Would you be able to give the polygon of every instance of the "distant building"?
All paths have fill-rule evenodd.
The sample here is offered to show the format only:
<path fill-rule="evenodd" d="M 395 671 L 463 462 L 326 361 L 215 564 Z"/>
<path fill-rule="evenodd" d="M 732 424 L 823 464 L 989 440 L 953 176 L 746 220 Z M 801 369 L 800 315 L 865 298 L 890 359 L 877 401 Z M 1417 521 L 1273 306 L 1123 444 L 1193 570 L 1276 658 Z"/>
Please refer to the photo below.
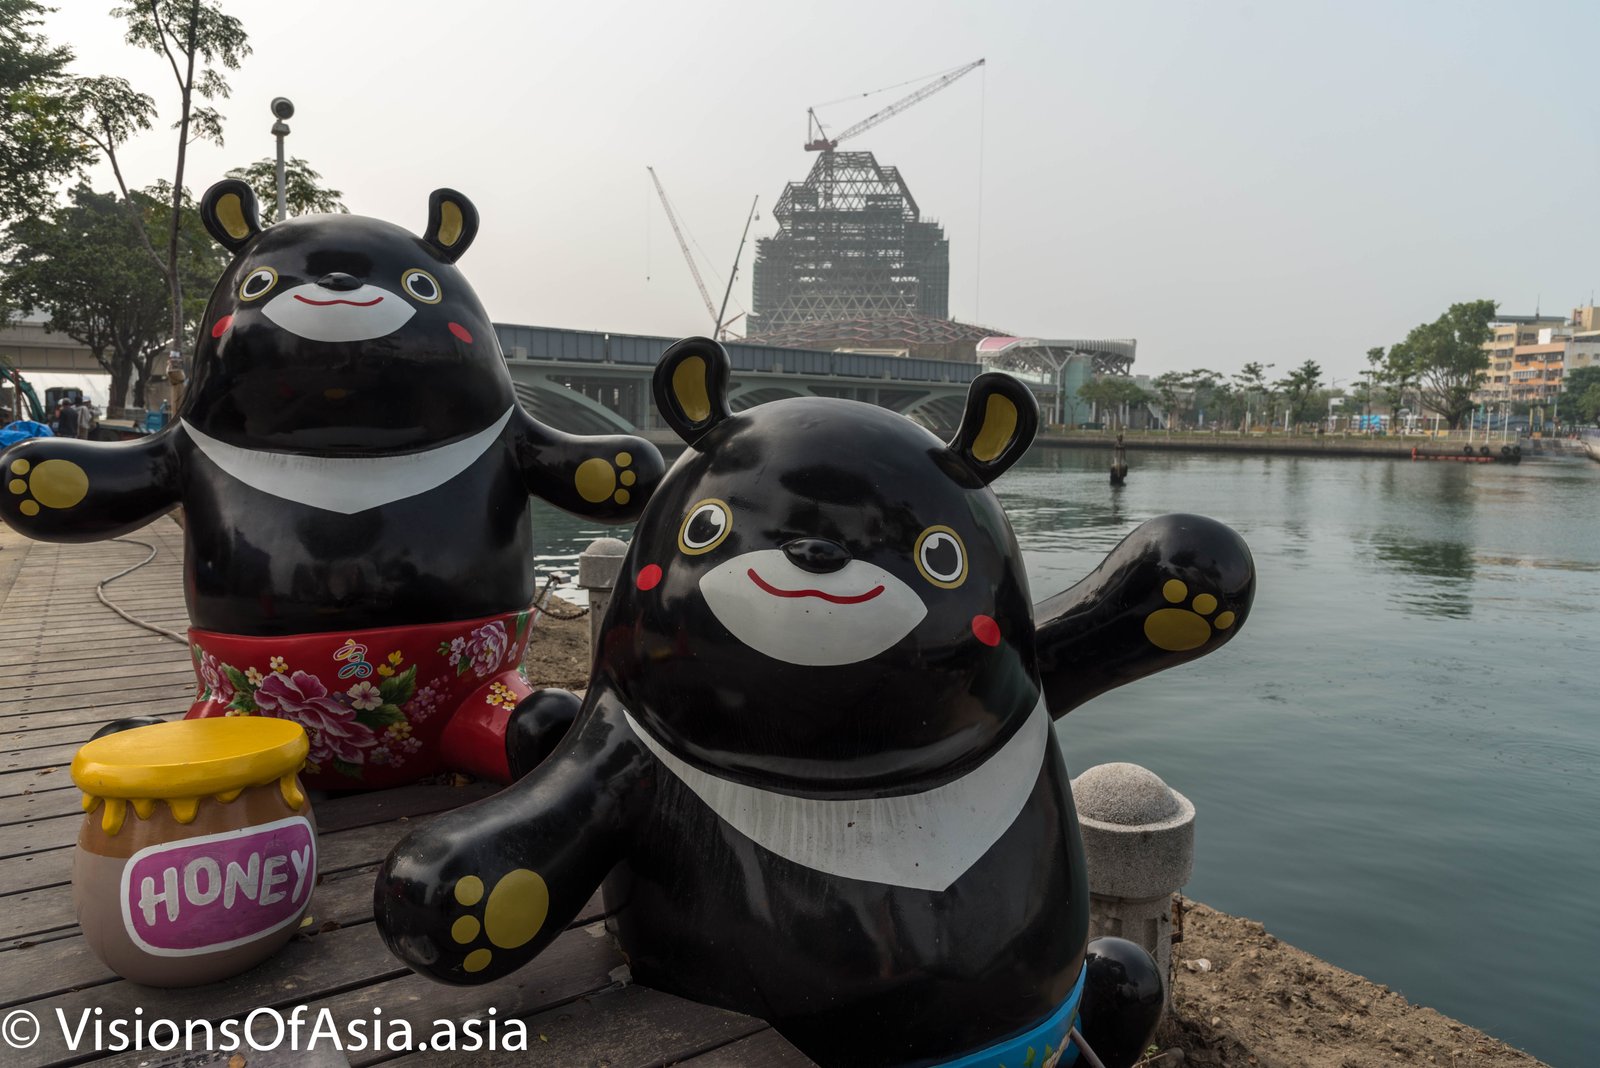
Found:
<path fill-rule="evenodd" d="M 898 168 L 879 164 L 871 152 L 822 152 L 804 182 L 790 182 L 772 212 L 780 226 L 777 234 L 757 240 L 753 275 L 753 309 L 748 321 L 751 335 L 765 335 L 811 322 L 918 316 L 942 319 L 948 315 L 949 246 L 941 225 L 925 219 Z"/>
<path fill-rule="evenodd" d="M 1552 401 L 1559 395 L 1565 375 L 1578 367 L 1600 365 L 1600 308 L 1587 306 L 1574 309 L 1570 319 L 1557 316 L 1499 316 L 1492 322 L 1493 336 L 1483 347 L 1488 352 L 1490 364 L 1482 387 L 1474 397 L 1481 403 L 1539 403 Z"/>

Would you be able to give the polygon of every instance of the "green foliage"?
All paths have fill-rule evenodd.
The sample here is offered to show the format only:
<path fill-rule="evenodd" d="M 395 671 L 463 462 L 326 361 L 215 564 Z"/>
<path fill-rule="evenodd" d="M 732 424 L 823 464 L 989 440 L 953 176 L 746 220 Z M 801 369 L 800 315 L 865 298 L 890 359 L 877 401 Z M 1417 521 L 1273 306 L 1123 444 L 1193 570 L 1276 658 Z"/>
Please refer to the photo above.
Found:
<path fill-rule="evenodd" d="M 63 333 L 87 347 L 112 379 L 111 404 L 123 406 L 131 382 L 134 406 L 144 405 L 144 385 L 158 364 L 170 334 L 170 294 L 167 282 L 149 256 L 149 233 L 166 228 L 170 215 L 165 188 L 134 194 L 131 203 L 80 186 L 72 190 L 67 204 L 41 215 L 16 221 L 0 239 L 0 252 L 8 266 L 0 285 L 0 299 L 28 313 L 38 308 L 50 310 L 49 329 Z M 220 257 L 191 206 L 183 214 L 180 268 L 195 293 L 204 293 L 221 269 Z M 203 313 L 204 297 L 190 302 L 184 317 L 192 323 Z"/>
<path fill-rule="evenodd" d="M 80 170 L 90 159 L 91 149 L 76 132 L 66 67 L 73 57 L 69 47 L 51 46 L 37 30 L 46 9 L 33 0 L 0 0 L 0 224 L 42 213 L 53 203 L 52 191 L 57 183 Z"/>
<path fill-rule="evenodd" d="M 1434 322 L 1422 324 L 1412 329 L 1404 340 L 1390 348 L 1386 363 L 1387 373 L 1401 391 L 1414 386 L 1424 407 L 1438 413 L 1455 430 L 1476 406 L 1471 396 L 1479 389 L 1489 364 L 1488 352 L 1481 346 L 1493 336 L 1490 326 L 1496 306 L 1493 301 L 1479 300 L 1454 304 Z"/>
<path fill-rule="evenodd" d="M 1133 408 L 1152 403 L 1157 398 L 1128 378 L 1107 376 L 1093 379 L 1079 386 L 1078 395 L 1084 401 L 1095 405 L 1103 412 L 1118 413 L 1125 404 Z"/>
<path fill-rule="evenodd" d="M 290 157 L 285 163 L 285 192 L 289 216 L 324 213 L 347 213 L 348 209 L 340 201 L 341 191 L 321 186 L 321 175 L 300 157 Z M 264 225 L 270 218 L 275 222 L 276 204 L 276 161 L 265 157 L 245 167 L 235 168 L 227 172 L 227 177 L 244 181 L 249 185 L 260 203 Z"/>
<path fill-rule="evenodd" d="M 1600 425 L 1600 366 L 1590 366 L 1577 369 L 1567 375 L 1564 382 L 1563 413 L 1568 413 L 1577 422 Z"/>
<path fill-rule="evenodd" d="M 1316 395 L 1323 370 L 1316 361 L 1308 359 L 1274 385 L 1282 395 L 1292 423 L 1298 424 L 1316 419 L 1320 414 Z"/>

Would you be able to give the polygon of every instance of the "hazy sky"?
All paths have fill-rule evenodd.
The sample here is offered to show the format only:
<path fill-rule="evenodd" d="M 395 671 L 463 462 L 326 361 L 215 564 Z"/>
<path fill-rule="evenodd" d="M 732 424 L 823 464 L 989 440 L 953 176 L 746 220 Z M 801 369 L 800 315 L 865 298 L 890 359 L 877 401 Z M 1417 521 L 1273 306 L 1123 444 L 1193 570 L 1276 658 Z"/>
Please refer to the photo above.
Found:
<path fill-rule="evenodd" d="M 710 256 L 706 283 L 719 295 L 753 194 L 763 206 L 751 238 L 775 231 L 766 209 L 813 161 L 803 149 L 806 107 L 986 58 L 987 67 L 850 143 L 901 169 L 925 214 L 943 222 L 951 244 L 951 315 L 1031 337 L 1137 337 L 1139 372 L 1205 366 L 1230 374 L 1251 359 L 1287 368 L 1311 357 L 1342 384 L 1361 368 L 1366 348 L 1392 342 L 1454 301 L 1491 297 L 1507 312 L 1568 311 L 1600 287 L 1595 221 L 1600 218 L 1600 6 L 1593 3 L 1285 2 L 911 3 L 497 3 L 486 0 L 287 0 L 228 4 L 249 31 L 254 52 L 231 78 L 224 148 L 196 146 L 186 182 L 198 193 L 232 167 L 272 153 L 270 97 L 286 94 L 297 106 L 288 148 L 320 170 L 353 210 L 421 229 L 431 189 L 454 186 L 478 205 L 483 229 L 461 265 L 496 321 L 670 335 L 704 332 L 710 325 L 644 171 L 654 164 L 693 236 Z M 157 98 L 165 122 L 127 150 L 125 168 L 135 185 L 170 176 L 176 93 L 161 60 L 125 46 L 110 0 L 60 0 L 45 32 L 77 50 L 79 72 L 122 74 Z M 820 109 L 837 131 L 910 89 Z M 748 308 L 751 246 L 734 297 Z"/>

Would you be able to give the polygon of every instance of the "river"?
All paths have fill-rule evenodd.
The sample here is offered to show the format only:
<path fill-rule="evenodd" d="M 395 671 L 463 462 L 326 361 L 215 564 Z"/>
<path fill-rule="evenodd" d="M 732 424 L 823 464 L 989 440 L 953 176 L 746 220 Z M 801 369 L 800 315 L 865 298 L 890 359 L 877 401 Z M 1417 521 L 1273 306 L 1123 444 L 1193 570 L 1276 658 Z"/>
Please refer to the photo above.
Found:
<path fill-rule="evenodd" d="M 1600 934 L 1592 915 L 1600 884 L 1600 707 L 1591 663 L 1600 658 L 1600 463 L 1534 460 L 1518 466 L 1133 452 L 1127 486 L 1107 485 L 1105 452 L 1037 448 L 996 484 L 1019 537 L 1036 601 L 1076 581 L 1138 523 L 1169 510 L 1205 513 L 1235 526 L 1253 548 L 1260 581 L 1245 631 L 1215 655 L 1096 698 L 1058 724 L 1071 771 L 1118 759 L 1148 766 L 1197 805 L 1197 859 L 1187 894 L 1225 911 L 1250 917 L 1297 946 L 1532 1052 L 1558 1068 L 1584 1068 L 1600 1050 L 1600 1018 L 1591 1005 Z M 576 553 L 600 530 L 540 508 L 541 567 L 575 572 Z"/>

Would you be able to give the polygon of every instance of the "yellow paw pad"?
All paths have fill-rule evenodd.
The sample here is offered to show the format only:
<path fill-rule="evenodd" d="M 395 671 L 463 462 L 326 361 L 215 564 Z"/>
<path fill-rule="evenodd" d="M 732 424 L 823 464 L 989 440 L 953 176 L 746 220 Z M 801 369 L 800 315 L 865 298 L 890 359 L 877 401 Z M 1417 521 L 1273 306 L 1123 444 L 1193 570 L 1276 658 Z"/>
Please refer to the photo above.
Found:
<path fill-rule="evenodd" d="M 1143 627 L 1147 638 L 1160 649 L 1176 652 L 1197 649 L 1211 638 L 1215 630 L 1225 630 L 1231 627 L 1237 618 L 1232 611 L 1223 612 L 1208 620 L 1219 604 L 1215 595 L 1201 592 L 1194 597 L 1188 608 L 1160 608 L 1146 617 Z M 1162 586 L 1162 596 L 1170 604 L 1180 605 L 1189 595 L 1188 586 L 1180 580 L 1170 579 Z"/>
<path fill-rule="evenodd" d="M 580 496 L 586 501 L 596 504 L 610 500 L 618 504 L 627 504 L 631 495 L 627 488 L 636 482 L 637 476 L 629 469 L 633 459 L 630 453 L 624 451 L 616 453 L 612 461 L 599 457 L 593 457 L 582 462 L 575 472 L 575 486 Z"/>
<path fill-rule="evenodd" d="M 543 927 L 549 908 L 548 888 L 540 875 L 530 869 L 516 869 L 504 875 L 486 895 L 483 881 L 475 876 L 464 877 L 456 885 L 452 894 L 458 904 L 471 909 L 483 902 L 482 920 L 473 915 L 464 915 L 455 920 L 450 930 L 452 940 L 463 948 L 477 941 L 481 935 L 486 935 L 491 945 L 503 949 L 516 949 L 529 943 Z M 472 974 L 481 971 L 491 963 L 493 956 L 491 948 L 479 947 L 466 954 L 461 967 Z"/>
<path fill-rule="evenodd" d="M 87 473 L 78 465 L 67 460 L 49 459 L 34 465 L 24 459 L 16 459 L 10 465 L 10 471 L 15 477 L 9 480 L 7 488 L 12 495 L 28 497 L 17 505 L 18 509 L 25 516 L 37 516 L 43 507 L 60 510 L 74 507 L 86 497 L 89 484 Z"/>

